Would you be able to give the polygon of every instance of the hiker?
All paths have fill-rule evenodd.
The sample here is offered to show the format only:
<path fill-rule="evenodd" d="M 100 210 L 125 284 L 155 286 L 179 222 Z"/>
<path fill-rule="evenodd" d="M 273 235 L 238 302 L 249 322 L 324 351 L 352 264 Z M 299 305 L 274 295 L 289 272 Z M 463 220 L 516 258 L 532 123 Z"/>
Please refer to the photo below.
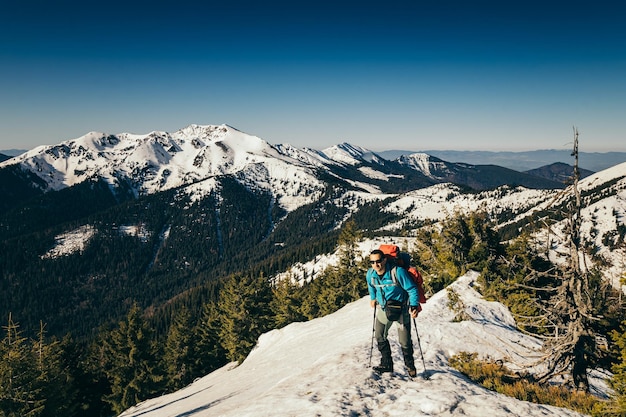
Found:
<path fill-rule="evenodd" d="M 371 268 L 367 272 L 366 276 L 371 306 L 378 309 L 374 326 L 374 331 L 378 348 L 381 354 L 381 364 L 373 368 L 377 373 L 393 372 L 393 364 L 390 344 L 388 338 L 388 331 L 396 320 L 398 331 L 398 338 L 402 349 L 405 365 L 411 378 L 416 376 L 413 354 L 413 346 L 411 338 L 411 318 L 416 318 L 419 310 L 419 299 L 418 288 L 404 268 L 396 267 L 397 284 L 393 281 L 392 270 L 394 266 L 389 264 L 385 255 L 381 250 L 377 249 L 370 253 Z"/>

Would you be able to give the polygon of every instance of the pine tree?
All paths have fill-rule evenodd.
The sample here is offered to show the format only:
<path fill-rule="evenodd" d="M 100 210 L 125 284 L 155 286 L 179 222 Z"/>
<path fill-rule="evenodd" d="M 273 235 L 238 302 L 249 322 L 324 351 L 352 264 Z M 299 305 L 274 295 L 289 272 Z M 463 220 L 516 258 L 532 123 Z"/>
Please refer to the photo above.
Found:
<path fill-rule="evenodd" d="M 67 416 L 75 415 L 79 407 L 77 400 L 78 391 L 74 383 L 74 377 L 72 369 L 76 364 L 69 363 L 66 353 L 71 342 L 69 336 L 60 342 L 54 338 L 47 343 L 45 339 L 45 325 L 41 322 L 38 334 L 38 339 L 32 346 L 33 356 L 36 360 L 37 374 L 38 383 L 42 391 L 42 396 L 45 400 L 45 405 L 41 417 Z"/>
<path fill-rule="evenodd" d="M 220 335 L 229 360 L 241 362 L 254 347 L 259 336 L 272 328 L 273 322 L 271 308 L 272 292 L 268 281 L 262 274 L 258 276 L 232 276 L 228 279 L 220 293 L 219 302 L 222 326 Z"/>
<path fill-rule="evenodd" d="M 76 412 L 65 414 L 69 416 L 73 415 L 78 416 L 91 416 L 112 415 L 113 413 L 109 406 L 102 398 L 104 393 L 110 392 L 109 384 L 105 376 L 102 371 L 101 350 L 100 344 L 97 338 L 93 340 L 87 345 L 77 343 L 68 335 L 61 341 L 62 353 L 62 363 L 71 370 L 73 388 L 76 391 L 69 396 L 72 400 Z M 48 399 L 50 402 L 51 398 L 49 395 Z"/>
<path fill-rule="evenodd" d="M 0 345 L 0 417 L 40 417 L 44 409 L 45 400 L 42 396 L 41 384 L 38 379 L 38 372 L 36 366 L 36 360 L 33 354 L 32 345 L 27 338 L 23 337 L 17 323 L 14 322 L 9 314 L 8 323 L 4 328 L 6 334 Z"/>
<path fill-rule="evenodd" d="M 172 390 L 180 389 L 190 383 L 197 376 L 195 367 L 196 357 L 195 348 L 197 339 L 194 332 L 194 327 L 191 315 L 187 308 L 183 307 L 179 313 L 175 316 L 174 320 L 169 329 L 164 349 L 163 362 L 163 368 L 166 374 L 167 387 Z"/>
<path fill-rule="evenodd" d="M 321 295 L 324 280 L 319 277 L 302 286 L 302 301 L 299 310 L 302 315 L 308 320 L 321 316 L 319 301 L 321 299 Z"/>
<path fill-rule="evenodd" d="M 196 347 L 196 365 L 199 375 L 203 375 L 213 371 L 223 365 L 227 362 L 226 352 L 222 345 L 220 337 L 221 323 L 221 317 L 215 302 L 210 302 L 203 306 L 201 317 L 195 329 L 198 339 Z"/>
<path fill-rule="evenodd" d="M 317 303 L 319 307 L 319 315 L 324 316 L 334 312 L 352 300 L 349 290 L 349 286 L 347 281 L 349 278 L 345 276 L 340 268 L 331 266 L 327 268 L 321 276 L 316 279 L 320 289 L 317 299 Z"/>
<path fill-rule="evenodd" d="M 125 320 L 119 322 L 119 327 L 102 335 L 101 340 L 101 366 L 110 384 L 111 394 L 105 395 L 104 400 L 109 403 L 115 412 L 119 413 L 143 400 L 157 394 L 161 387 L 163 379 L 162 373 L 157 366 L 157 351 L 155 342 L 152 337 L 152 332 L 143 318 L 141 310 L 136 303 L 130 310 Z"/>
<path fill-rule="evenodd" d="M 330 266 L 313 281 L 303 287 L 303 294 L 300 309 L 303 316 L 309 319 L 326 315 L 334 312 L 348 303 L 356 300 L 367 294 L 367 288 L 365 277 L 368 265 L 364 263 L 357 246 L 362 237 L 362 233 L 357 229 L 356 224 L 352 219 L 344 224 L 338 239 L 339 247 L 339 260 L 337 266 Z"/>
<path fill-rule="evenodd" d="M 271 304 L 271 309 L 274 315 L 274 324 L 277 329 L 293 322 L 305 320 L 304 316 L 300 311 L 302 291 L 300 286 L 293 282 L 290 277 L 274 282 L 272 289 L 273 293 L 273 298 Z"/>
<path fill-rule="evenodd" d="M 613 377 L 608 381 L 614 392 L 610 400 L 605 406 L 602 411 L 604 416 L 622 416 L 626 415 L 626 320 L 622 325 L 620 331 L 613 331 L 611 336 L 614 343 L 618 350 L 618 356 L 619 362 L 612 367 Z"/>
<path fill-rule="evenodd" d="M 466 216 L 458 212 L 454 217 L 447 218 L 440 222 L 439 226 L 426 227 L 418 231 L 418 239 L 421 247 L 414 259 L 425 271 L 425 280 L 432 292 L 440 291 L 455 280 L 466 271 L 467 263 L 467 257 L 471 248 L 471 235 L 468 228 Z"/>
<path fill-rule="evenodd" d="M 346 221 L 341 230 L 338 240 L 340 256 L 339 264 L 339 268 L 347 272 L 359 272 L 360 260 L 360 253 L 358 250 L 358 242 L 362 240 L 362 232 L 358 229 L 355 221 L 351 219 Z"/>
<path fill-rule="evenodd" d="M 354 301 L 367 294 L 367 285 L 364 278 L 369 267 L 368 260 L 362 258 L 361 253 L 358 247 L 358 243 L 362 240 L 363 236 L 362 232 L 357 228 L 356 223 L 352 220 L 347 221 L 342 229 L 338 239 L 340 259 L 337 273 L 344 283 L 345 288 L 343 292 L 346 294 L 346 302 Z"/>

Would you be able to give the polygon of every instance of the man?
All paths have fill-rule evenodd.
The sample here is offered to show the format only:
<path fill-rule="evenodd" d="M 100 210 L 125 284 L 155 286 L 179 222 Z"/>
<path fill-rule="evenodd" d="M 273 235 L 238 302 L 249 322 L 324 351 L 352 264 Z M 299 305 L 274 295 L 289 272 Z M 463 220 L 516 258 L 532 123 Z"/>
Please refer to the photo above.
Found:
<path fill-rule="evenodd" d="M 411 318 L 417 317 L 419 304 L 418 288 L 404 268 L 396 267 L 397 285 L 394 281 L 392 273 L 393 265 L 388 265 L 387 260 L 383 252 L 377 249 L 371 252 L 370 259 L 371 268 L 367 271 L 366 278 L 372 307 L 379 309 L 376 315 L 375 326 L 375 336 L 381 356 L 381 364 L 373 368 L 377 373 L 393 372 L 393 364 L 390 345 L 388 339 L 388 332 L 393 323 L 397 320 L 398 338 L 402 349 L 405 365 L 411 378 L 416 376 L 413 354 L 413 347 L 411 339 Z M 391 312 L 398 304 L 399 317 L 393 317 Z"/>

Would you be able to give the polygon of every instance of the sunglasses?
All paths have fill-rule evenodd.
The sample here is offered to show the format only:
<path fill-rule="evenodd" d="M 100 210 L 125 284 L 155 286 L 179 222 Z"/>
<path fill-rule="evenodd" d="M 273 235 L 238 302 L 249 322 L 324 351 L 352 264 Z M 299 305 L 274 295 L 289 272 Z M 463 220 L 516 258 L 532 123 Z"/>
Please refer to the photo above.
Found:
<path fill-rule="evenodd" d="M 373 264 L 382 264 L 382 263 L 384 259 L 378 259 L 376 260 L 370 260 L 370 263 Z"/>

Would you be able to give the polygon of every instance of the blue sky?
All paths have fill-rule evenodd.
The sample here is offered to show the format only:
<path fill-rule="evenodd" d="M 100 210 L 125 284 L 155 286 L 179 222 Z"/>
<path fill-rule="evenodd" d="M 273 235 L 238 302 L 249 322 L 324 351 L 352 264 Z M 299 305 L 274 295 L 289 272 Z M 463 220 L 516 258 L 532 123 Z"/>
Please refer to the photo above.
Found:
<path fill-rule="evenodd" d="M 483 2 L 477 1 L 391 1 L 372 3 L 309 1 L 285 3 L 250 1 L 140 1 L 76 2 L 40 0 L 0 2 L 0 149 L 25 149 L 75 138 L 90 131 L 143 133 L 178 130 L 190 124 L 228 124 L 269 142 L 321 149 L 344 141 L 374 150 L 399 149 L 511 150 L 560 149 L 571 147 L 573 125 L 580 131 L 580 150 L 593 152 L 626 151 L 626 14 L 617 1 L 555 2 L 516 1 Z"/>

